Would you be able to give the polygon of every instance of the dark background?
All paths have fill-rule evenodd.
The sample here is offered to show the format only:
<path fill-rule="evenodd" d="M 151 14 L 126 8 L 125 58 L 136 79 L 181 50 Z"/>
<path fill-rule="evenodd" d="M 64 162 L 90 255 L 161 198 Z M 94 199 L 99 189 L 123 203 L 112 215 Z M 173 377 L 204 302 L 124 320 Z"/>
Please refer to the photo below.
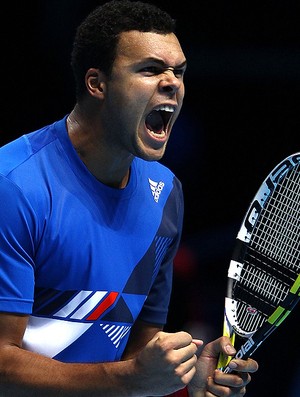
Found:
<path fill-rule="evenodd" d="M 222 334 L 224 297 L 227 270 L 236 234 L 247 207 L 261 182 L 276 164 L 285 157 L 300 150 L 299 136 L 300 52 L 300 7 L 298 1 L 237 1 L 205 0 L 196 2 L 153 1 L 178 20 L 177 32 L 188 60 L 185 103 L 163 161 L 175 172 L 182 181 L 185 194 L 185 221 L 182 242 L 175 264 L 174 292 L 172 297 L 168 330 L 186 329 L 208 341 Z M 69 65 L 72 40 L 77 24 L 101 1 L 72 0 L 8 1 L 0 16 L 1 85 L 0 138 L 1 145 L 24 133 L 31 131 L 62 117 L 71 110 L 75 100 L 72 74 Z M 248 397 L 299 397 L 300 391 L 292 390 L 295 379 L 300 377 L 299 307 L 254 355 L 261 365 L 248 388 Z"/>

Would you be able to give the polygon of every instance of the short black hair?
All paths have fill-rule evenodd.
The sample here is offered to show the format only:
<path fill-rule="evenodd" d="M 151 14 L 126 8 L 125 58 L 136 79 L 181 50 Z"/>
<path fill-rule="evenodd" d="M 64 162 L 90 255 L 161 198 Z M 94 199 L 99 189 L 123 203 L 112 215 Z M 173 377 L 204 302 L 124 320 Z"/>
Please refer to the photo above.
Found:
<path fill-rule="evenodd" d="M 116 49 L 118 41 L 118 37 L 120 33 L 133 30 L 144 32 L 152 32 L 164 34 L 175 33 L 176 21 L 165 11 L 152 4 L 140 1 L 120 0 L 111 0 L 93 10 L 83 21 L 77 29 L 73 45 L 71 57 L 71 64 L 75 80 L 77 97 L 80 97 L 85 91 L 85 85 L 84 78 L 87 70 L 92 67 L 99 69 L 109 76 L 111 72 L 112 67 L 116 54 Z"/>

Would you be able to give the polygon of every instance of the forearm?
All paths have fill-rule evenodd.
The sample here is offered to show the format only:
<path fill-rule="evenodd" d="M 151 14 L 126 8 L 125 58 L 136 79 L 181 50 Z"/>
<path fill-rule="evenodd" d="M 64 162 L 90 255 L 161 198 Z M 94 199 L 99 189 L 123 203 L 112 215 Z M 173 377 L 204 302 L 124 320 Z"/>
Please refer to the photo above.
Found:
<path fill-rule="evenodd" d="M 146 391 L 142 389 L 142 384 L 139 384 L 139 378 L 135 372 L 134 360 L 130 360 L 110 363 L 88 364 L 67 364 L 30 352 L 14 347 L 8 347 L 1 349 L 0 370 L 0 395 L 16 396 L 22 396 L 43 395 L 43 397 L 74 396 L 120 397 L 118 396 L 131 397 L 146 395 Z"/>
<path fill-rule="evenodd" d="M 186 387 L 184 388 L 179 390 L 173 393 L 166 396 L 164 397 L 205 397 L 205 391 L 193 390 L 188 387 Z"/>
<path fill-rule="evenodd" d="M 191 390 L 189 387 L 188 390 L 188 397 L 205 397 L 205 391 L 201 390 L 203 391 L 199 390 Z"/>

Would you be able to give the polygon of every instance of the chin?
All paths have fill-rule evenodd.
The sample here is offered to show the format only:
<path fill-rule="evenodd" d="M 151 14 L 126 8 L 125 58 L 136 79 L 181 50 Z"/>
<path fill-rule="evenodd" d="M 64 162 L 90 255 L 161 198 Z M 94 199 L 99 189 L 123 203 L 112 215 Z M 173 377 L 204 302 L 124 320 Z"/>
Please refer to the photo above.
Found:
<path fill-rule="evenodd" d="M 138 157 L 146 161 L 157 161 L 161 160 L 165 153 L 166 145 L 163 145 L 159 147 L 155 148 L 144 145 L 139 145 L 141 146 L 136 146 L 133 154 L 137 157 Z"/>
<path fill-rule="evenodd" d="M 138 156 L 140 157 L 147 161 L 157 161 L 161 160 L 164 155 L 165 151 L 165 149 L 161 150 L 159 150 L 145 151 L 143 156 Z"/>

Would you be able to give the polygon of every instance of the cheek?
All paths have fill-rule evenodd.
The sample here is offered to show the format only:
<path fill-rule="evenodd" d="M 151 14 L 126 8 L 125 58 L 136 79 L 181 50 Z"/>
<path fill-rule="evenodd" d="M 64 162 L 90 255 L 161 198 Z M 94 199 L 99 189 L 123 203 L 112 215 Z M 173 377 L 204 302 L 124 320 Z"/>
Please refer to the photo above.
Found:
<path fill-rule="evenodd" d="M 146 96 L 144 91 L 140 89 L 136 86 L 136 85 L 132 84 L 131 85 L 127 85 L 123 90 L 119 90 L 119 95 L 118 92 L 115 98 L 116 99 L 115 103 L 118 104 L 120 112 L 123 108 L 130 110 L 141 108 L 146 101 L 147 96 Z"/>
<path fill-rule="evenodd" d="M 185 87 L 183 83 L 178 91 L 178 95 L 180 99 L 181 103 L 183 99 L 184 99 L 185 93 Z"/>

